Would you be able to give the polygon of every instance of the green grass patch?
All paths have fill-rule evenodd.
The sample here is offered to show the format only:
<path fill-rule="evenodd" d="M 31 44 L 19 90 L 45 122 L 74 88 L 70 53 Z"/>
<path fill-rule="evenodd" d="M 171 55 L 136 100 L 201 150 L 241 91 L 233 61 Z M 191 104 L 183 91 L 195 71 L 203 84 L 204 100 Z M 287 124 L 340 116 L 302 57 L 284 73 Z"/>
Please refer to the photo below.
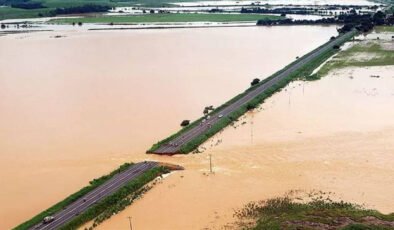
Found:
<path fill-rule="evenodd" d="M 166 23 L 189 22 L 234 22 L 255 21 L 263 19 L 271 20 L 276 19 L 280 19 L 280 16 L 265 15 L 251 14 L 214 14 L 180 13 L 173 13 L 157 14 L 159 13 L 151 14 L 148 14 L 141 15 L 117 16 L 103 16 L 89 17 L 74 19 L 71 18 L 67 19 L 59 19 L 51 20 L 52 23 L 68 24 L 73 23 L 81 22 L 86 23 L 108 23 L 121 24 L 144 23 Z"/>
<path fill-rule="evenodd" d="M 104 5 L 115 6 L 117 5 L 111 2 L 113 1 L 105 0 L 43 0 L 43 5 L 50 8 L 63 8 L 76 7 L 85 5 L 89 4 L 90 5 Z"/>
<path fill-rule="evenodd" d="M 0 7 L 0 20 L 8 19 L 12 19 L 21 18 L 21 19 L 26 18 L 34 18 L 42 16 L 49 16 L 49 12 L 54 9 L 49 8 L 33 9 L 27 10 L 29 9 L 23 9 L 8 7 Z"/>
<path fill-rule="evenodd" d="M 376 28 L 375 26 L 375 31 L 379 33 L 386 32 L 394 32 L 394 26 L 377 26 Z"/>
<path fill-rule="evenodd" d="M 16 230 L 23 230 L 28 229 L 41 222 L 44 217 L 52 215 L 77 200 L 91 191 L 104 183 L 115 175 L 129 168 L 129 167 L 134 164 L 130 163 L 125 163 L 115 170 L 106 175 L 100 177 L 89 182 L 89 185 L 83 188 L 77 192 L 71 195 L 44 211 L 35 216 L 29 220 L 25 222 L 14 228 Z"/>
<path fill-rule="evenodd" d="M 105 5 L 113 7 L 119 7 L 126 6 L 130 7 L 134 6 L 139 7 L 143 6 L 146 7 L 155 7 L 174 6 L 170 3 L 176 2 L 193 1 L 195 0 L 34 0 L 40 3 L 47 8 L 37 9 L 29 9 L 31 10 L 24 9 L 20 9 L 8 7 L 0 7 L 0 20 L 9 19 L 16 19 L 44 17 L 55 16 L 49 13 L 57 8 L 66 8 L 77 7 L 82 6 L 88 4 L 101 5 Z"/>
<path fill-rule="evenodd" d="M 347 49 L 340 52 L 334 58 L 329 61 L 312 77 L 316 78 L 320 78 L 328 74 L 331 70 L 336 69 L 348 67 L 354 67 L 377 66 L 394 65 L 394 49 L 391 50 L 384 48 L 384 45 L 390 46 L 392 43 L 386 41 L 378 40 L 373 41 L 360 42 Z"/>
<path fill-rule="evenodd" d="M 238 218 L 237 226 L 243 229 L 268 230 L 285 229 L 345 229 L 349 230 L 364 229 L 394 229 L 388 225 L 394 224 L 394 214 L 385 215 L 375 210 L 364 209 L 362 206 L 342 201 L 332 201 L 330 198 L 319 195 L 319 196 L 307 201 L 301 200 L 297 200 L 288 196 L 250 203 L 246 205 L 241 209 L 235 212 L 234 216 Z"/>

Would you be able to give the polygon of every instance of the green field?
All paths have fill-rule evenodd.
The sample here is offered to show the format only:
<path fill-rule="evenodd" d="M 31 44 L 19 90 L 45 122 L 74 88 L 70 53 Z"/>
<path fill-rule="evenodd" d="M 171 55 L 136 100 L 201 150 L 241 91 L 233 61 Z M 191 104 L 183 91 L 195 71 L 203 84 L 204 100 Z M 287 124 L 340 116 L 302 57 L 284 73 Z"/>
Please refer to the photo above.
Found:
<path fill-rule="evenodd" d="M 34 18 L 39 17 L 39 14 L 42 14 L 43 16 L 48 14 L 48 12 L 52 9 L 47 8 L 41 9 L 34 9 L 30 10 L 14 8 L 10 7 L 1 7 L 0 10 L 0 20 L 8 19 L 25 18 Z"/>
<path fill-rule="evenodd" d="M 164 14 L 150 14 L 127 16 L 105 16 L 89 17 L 74 19 L 76 18 L 62 19 L 54 19 L 49 22 L 64 24 L 81 22 L 86 23 L 107 23 L 122 24 L 145 23 L 156 23 L 154 22 L 163 23 L 192 22 L 237 22 L 256 21 L 262 19 L 281 19 L 280 16 L 265 15 L 251 14 L 194 14 L 188 13 L 184 14 L 176 13 L 168 13 Z"/>
<path fill-rule="evenodd" d="M 377 66 L 394 65 L 394 49 L 387 49 L 392 45 L 391 41 L 374 40 L 375 41 L 360 42 L 345 50 L 338 53 L 339 54 L 326 63 L 315 75 L 316 78 L 320 78 L 328 74 L 332 70 L 348 67 L 358 67 Z"/>
<path fill-rule="evenodd" d="M 394 26 L 379 26 L 375 28 L 375 31 L 379 33 L 384 32 L 394 32 Z"/>
<path fill-rule="evenodd" d="M 104 5 L 112 7 L 130 6 L 147 7 L 157 7 L 174 6 L 170 3 L 176 2 L 195 1 L 193 0 L 34 0 L 34 2 L 38 2 L 43 4 L 44 8 L 36 9 L 23 9 L 8 7 L 0 7 L 0 20 L 8 19 L 27 18 L 46 17 L 53 16 L 49 13 L 57 8 L 67 8 L 81 6 L 89 4 L 100 5 Z M 8 4 L 7 5 L 14 3 L 21 2 L 18 0 L 7 0 Z M 0 0 L 0 5 L 4 4 L 4 0 Z"/>

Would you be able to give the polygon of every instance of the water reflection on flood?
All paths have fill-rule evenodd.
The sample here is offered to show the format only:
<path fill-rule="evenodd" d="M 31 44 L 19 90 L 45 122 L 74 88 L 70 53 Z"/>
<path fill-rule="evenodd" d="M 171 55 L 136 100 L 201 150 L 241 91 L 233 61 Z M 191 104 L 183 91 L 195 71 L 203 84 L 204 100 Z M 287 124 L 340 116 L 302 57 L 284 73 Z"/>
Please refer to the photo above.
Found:
<path fill-rule="evenodd" d="M 129 31 L 95 32 L 69 31 L 62 33 L 62 37 L 55 39 L 56 32 L 11 35 L 0 38 L 0 158 L 1 184 L 5 185 L 0 191 L 0 228 L 7 229 L 23 221 L 85 185 L 90 179 L 99 176 L 125 162 L 146 159 L 145 151 L 153 143 L 177 130 L 182 119 L 194 119 L 200 116 L 205 105 L 218 105 L 245 89 L 254 77 L 266 77 L 303 54 L 318 46 L 337 33 L 335 27 L 309 26 L 281 27 L 268 27 Z"/>

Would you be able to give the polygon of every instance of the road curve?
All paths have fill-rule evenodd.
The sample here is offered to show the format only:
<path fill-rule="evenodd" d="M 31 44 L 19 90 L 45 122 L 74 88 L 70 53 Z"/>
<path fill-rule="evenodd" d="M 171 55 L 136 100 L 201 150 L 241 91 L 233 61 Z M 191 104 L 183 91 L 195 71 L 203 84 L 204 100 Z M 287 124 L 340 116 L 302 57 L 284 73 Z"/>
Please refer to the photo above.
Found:
<path fill-rule="evenodd" d="M 166 154 L 170 155 L 180 153 L 181 147 L 210 129 L 210 127 L 225 117 L 237 110 L 242 106 L 246 104 L 252 100 L 259 95 L 265 92 L 274 85 L 284 79 L 290 74 L 300 69 L 305 65 L 312 61 L 320 55 L 337 45 L 342 43 L 352 37 L 355 33 L 355 31 L 351 31 L 346 33 L 339 36 L 333 40 L 329 42 L 324 45 L 317 48 L 304 56 L 300 58 L 294 63 L 281 72 L 277 73 L 269 80 L 260 85 L 247 93 L 242 97 L 237 100 L 231 104 L 223 108 L 210 118 L 204 122 L 190 129 L 179 136 L 168 142 L 163 144 L 156 150 L 150 153 L 159 154 Z M 221 117 L 218 116 L 220 113 Z"/>
<path fill-rule="evenodd" d="M 51 230 L 59 228 L 80 214 L 85 211 L 93 205 L 108 196 L 112 194 L 120 188 L 127 184 L 129 182 L 145 172 L 159 165 L 157 162 L 141 162 L 135 164 L 131 166 L 126 170 L 114 176 L 103 184 L 99 186 L 82 197 L 72 203 L 66 207 L 62 210 L 54 214 L 53 216 L 55 219 L 51 223 L 45 224 L 41 223 L 30 228 L 32 230 Z"/>

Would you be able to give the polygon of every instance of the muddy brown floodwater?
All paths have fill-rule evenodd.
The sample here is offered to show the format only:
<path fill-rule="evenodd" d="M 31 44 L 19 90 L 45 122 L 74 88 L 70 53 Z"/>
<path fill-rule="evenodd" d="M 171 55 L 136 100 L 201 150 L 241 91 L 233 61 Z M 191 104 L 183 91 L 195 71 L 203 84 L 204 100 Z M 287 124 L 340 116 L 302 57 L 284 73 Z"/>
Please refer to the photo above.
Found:
<path fill-rule="evenodd" d="M 245 116 L 233 127 L 229 127 L 203 145 L 204 153 L 187 156 L 165 157 L 166 161 L 183 164 L 188 170 L 172 174 L 138 201 L 121 213 L 101 225 L 98 229 L 128 229 L 127 216 L 132 216 L 134 226 L 139 229 L 228 229 L 234 221 L 232 215 L 234 210 L 249 202 L 283 195 L 290 190 L 318 190 L 335 193 L 332 198 L 353 202 L 387 213 L 394 211 L 394 167 L 394 106 L 388 106 L 394 103 L 394 66 L 339 70 L 318 81 L 309 83 L 295 82 L 266 101 L 258 112 L 250 113 Z M 209 174 L 209 154 L 212 156 L 214 174 Z M 378 72 L 381 78 L 370 78 Z"/>
<path fill-rule="evenodd" d="M 336 33 L 335 27 L 308 26 L 282 27 L 271 27 L 161 30 L 94 32 L 61 32 L 66 36 L 55 40 L 56 32 L 4 36 L 0 38 L 0 168 L 2 188 L 0 192 L 0 229 L 7 229 L 27 219 L 85 185 L 88 181 L 105 173 L 125 162 L 151 159 L 178 163 L 188 167 L 184 172 L 172 174 L 140 200 L 120 214 L 102 225 L 101 229 L 127 229 L 128 225 L 125 216 L 132 215 L 137 229 L 197 229 L 208 226 L 218 226 L 231 220 L 231 210 L 250 200 L 276 195 L 288 189 L 305 188 L 340 189 L 344 194 L 355 186 L 353 170 L 348 164 L 359 169 L 357 179 L 370 178 L 372 182 L 356 184 L 361 187 L 350 198 L 358 201 L 363 197 L 382 210 L 387 211 L 394 206 L 379 189 L 394 174 L 387 167 L 391 160 L 384 157 L 393 149 L 393 133 L 389 107 L 383 104 L 379 107 L 385 113 L 376 113 L 372 120 L 368 108 L 364 108 L 366 115 L 356 116 L 348 112 L 337 115 L 335 104 L 342 104 L 344 109 L 361 109 L 362 103 L 357 108 L 352 101 L 358 97 L 339 100 L 341 90 L 329 80 L 306 84 L 303 99 L 311 98 L 309 107 L 297 101 L 297 87 L 292 91 L 290 99 L 285 91 L 268 102 L 266 110 L 254 115 L 252 143 L 250 122 L 234 130 L 228 129 L 213 140 L 222 139 L 223 143 L 214 148 L 207 144 L 208 151 L 198 155 L 168 157 L 148 156 L 143 153 L 153 143 L 177 130 L 181 120 L 199 118 L 205 105 L 218 105 L 246 88 L 254 77 L 265 77 L 321 44 Z M 215 175 L 205 176 L 209 152 L 213 155 Z M 329 120 L 346 117 L 354 126 L 343 125 L 344 121 Z M 360 140 L 373 150 L 374 157 L 369 157 L 370 152 L 360 144 Z M 330 96 L 338 96 L 330 105 L 325 105 Z M 388 183 L 385 192 L 393 191 Z M 370 196 L 372 185 L 377 191 Z M 391 78 L 378 78 L 381 83 Z M 369 87 L 369 78 L 365 77 L 365 84 Z M 391 95 L 385 102 L 393 101 Z M 323 166 L 330 172 L 321 171 Z"/>

